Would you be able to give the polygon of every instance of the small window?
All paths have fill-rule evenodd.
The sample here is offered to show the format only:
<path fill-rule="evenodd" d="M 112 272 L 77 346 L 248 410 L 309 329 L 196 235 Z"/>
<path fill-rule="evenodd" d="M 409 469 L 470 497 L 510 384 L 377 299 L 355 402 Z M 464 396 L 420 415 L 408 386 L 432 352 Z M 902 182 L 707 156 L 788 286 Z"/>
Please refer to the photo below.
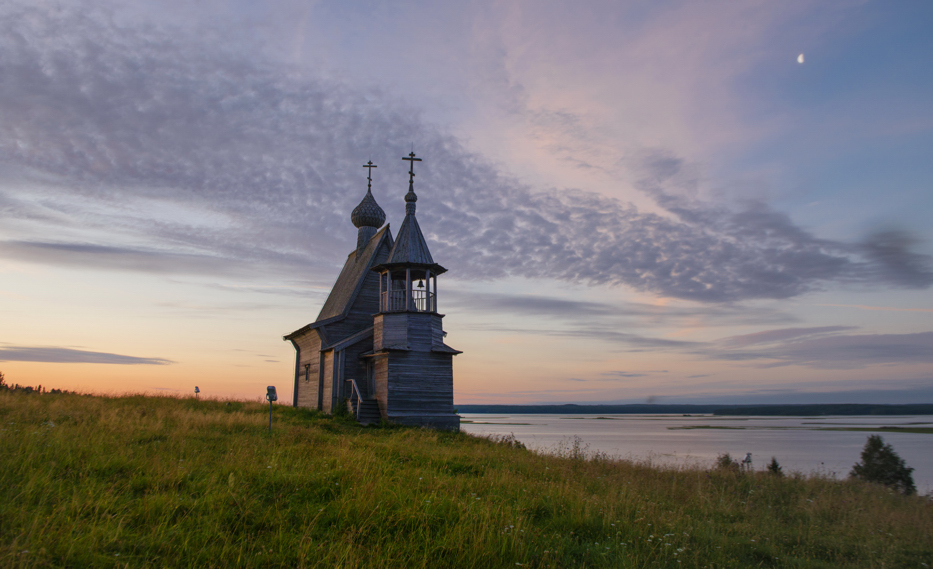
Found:
<path fill-rule="evenodd" d="M 309 383 L 310 377 L 310 364 L 305 364 L 305 381 Z"/>

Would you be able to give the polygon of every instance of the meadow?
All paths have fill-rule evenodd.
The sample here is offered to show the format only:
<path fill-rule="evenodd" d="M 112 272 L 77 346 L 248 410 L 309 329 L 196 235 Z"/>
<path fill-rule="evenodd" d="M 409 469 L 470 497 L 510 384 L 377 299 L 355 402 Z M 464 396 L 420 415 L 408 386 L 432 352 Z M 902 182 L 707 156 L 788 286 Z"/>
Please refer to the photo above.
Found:
<path fill-rule="evenodd" d="M 927 496 L 904 496 L 868 483 L 796 475 L 746 474 L 726 468 L 663 469 L 587 453 L 571 443 L 557 457 L 533 453 L 509 438 L 490 440 L 463 434 L 394 426 L 362 427 L 347 419 L 276 405 L 272 433 L 268 433 L 268 404 L 142 396 L 110 397 L 1 391 L 0 400 L 0 566 L 7 567 L 847 567 L 933 567 L 933 504 Z"/>

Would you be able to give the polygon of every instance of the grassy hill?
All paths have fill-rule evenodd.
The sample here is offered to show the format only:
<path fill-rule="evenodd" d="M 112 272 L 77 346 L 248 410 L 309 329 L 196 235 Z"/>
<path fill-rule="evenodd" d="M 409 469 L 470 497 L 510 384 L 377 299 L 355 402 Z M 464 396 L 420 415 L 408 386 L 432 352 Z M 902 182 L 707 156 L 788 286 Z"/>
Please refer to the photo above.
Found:
<path fill-rule="evenodd" d="M 927 498 L 896 495 L 884 488 L 855 482 L 714 470 L 664 470 L 599 456 L 583 457 L 570 447 L 562 458 L 534 454 L 509 441 L 496 442 L 464 435 L 409 428 L 362 428 L 349 421 L 277 406 L 272 434 L 267 433 L 268 407 L 258 403 L 204 401 L 142 396 L 112 398 L 62 394 L 28 394 L 3 391 L 0 402 L 0 566 L 9 567 L 697 567 L 920 567 L 933 565 L 933 507 Z"/>

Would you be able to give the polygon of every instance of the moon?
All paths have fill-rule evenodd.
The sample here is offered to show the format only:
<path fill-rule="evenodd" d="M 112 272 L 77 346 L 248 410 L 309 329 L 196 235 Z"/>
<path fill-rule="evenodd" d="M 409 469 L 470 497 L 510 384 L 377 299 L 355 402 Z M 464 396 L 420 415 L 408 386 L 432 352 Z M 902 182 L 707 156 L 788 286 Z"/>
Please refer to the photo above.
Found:
<path fill-rule="evenodd" d="M 800 64 L 803 64 L 805 60 L 804 55 L 802 52 L 801 54 L 799 54 L 797 58 L 797 62 Z"/>

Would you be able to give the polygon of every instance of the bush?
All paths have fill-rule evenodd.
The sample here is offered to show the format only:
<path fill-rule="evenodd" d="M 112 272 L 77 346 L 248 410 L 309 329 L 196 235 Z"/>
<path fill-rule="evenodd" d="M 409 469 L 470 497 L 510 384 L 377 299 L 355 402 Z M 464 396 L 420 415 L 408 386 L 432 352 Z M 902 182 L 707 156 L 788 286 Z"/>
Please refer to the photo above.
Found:
<path fill-rule="evenodd" d="M 850 477 L 874 483 L 879 483 L 893 488 L 908 496 L 917 492 L 911 473 L 914 469 L 906 465 L 889 444 L 885 444 L 881 436 L 877 435 L 869 436 L 861 454 L 862 462 L 854 464 Z"/>
<path fill-rule="evenodd" d="M 776 459 L 776 457 L 772 456 L 771 462 L 768 464 L 767 469 L 769 473 L 779 477 L 783 477 L 783 472 L 782 468 Z"/>
<path fill-rule="evenodd" d="M 716 469 L 738 471 L 740 467 L 739 463 L 733 459 L 729 453 L 724 453 L 717 456 L 716 463 Z"/>
<path fill-rule="evenodd" d="M 340 398 L 339 402 L 333 410 L 332 417 L 345 420 L 351 420 L 355 421 L 356 417 L 350 409 L 348 398 Z"/>

